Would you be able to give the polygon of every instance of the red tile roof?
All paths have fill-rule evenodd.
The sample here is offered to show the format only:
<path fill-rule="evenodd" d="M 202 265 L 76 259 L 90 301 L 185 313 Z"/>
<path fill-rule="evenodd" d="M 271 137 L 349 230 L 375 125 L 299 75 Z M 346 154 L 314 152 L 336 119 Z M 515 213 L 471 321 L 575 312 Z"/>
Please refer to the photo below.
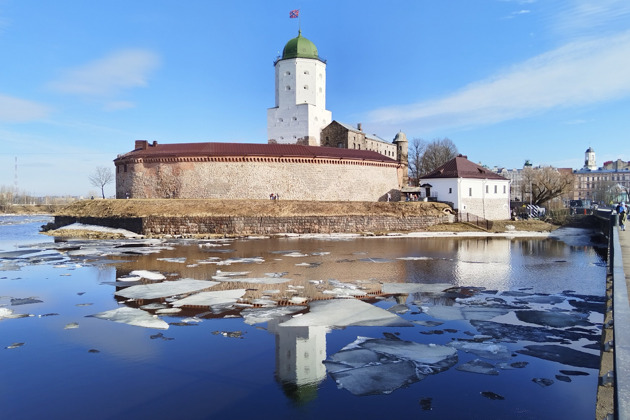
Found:
<path fill-rule="evenodd" d="M 295 157 L 353 159 L 395 163 L 395 160 L 373 151 L 326 147 L 280 144 L 227 143 L 186 143 L 160 144 L 154 143 L 148 143 L 146 148 L 141 147 L 120 156 L 116 159 L 147 157 L 181 157 L 204 156 L 234 156 Z"/>
<path fill-rule="evenodd" d="M 507 179 L 485 168 L 470 161 L 464 155 L 459 155 L 428 174 L 421 177 L 422 180 L 434 178 L 466 178 L 489 179 L 494 179 L 505 180 Z"/>

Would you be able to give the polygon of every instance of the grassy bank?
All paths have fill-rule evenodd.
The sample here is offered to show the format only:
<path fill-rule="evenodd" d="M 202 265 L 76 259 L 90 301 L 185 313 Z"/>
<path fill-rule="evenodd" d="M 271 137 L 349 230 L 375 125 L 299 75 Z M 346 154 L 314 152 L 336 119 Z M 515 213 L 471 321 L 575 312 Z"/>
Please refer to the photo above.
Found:
<path fill-rule="evenodd" d="M 168 217 L 187 216 L 249 216 L 272 217 L 303 216 L 373 215 L 384 215 L 404 217 L 409 216 L 440 215 L 451 211 L 451 207 L 443 203 L 415 202 L 342 202 L 263 200 L 223 200 L 201 199 L 129 199 L 127 200 L 82 200 L 60 209 L 54 214 L 81 217 L 135 217 L 158 216 Z"/>

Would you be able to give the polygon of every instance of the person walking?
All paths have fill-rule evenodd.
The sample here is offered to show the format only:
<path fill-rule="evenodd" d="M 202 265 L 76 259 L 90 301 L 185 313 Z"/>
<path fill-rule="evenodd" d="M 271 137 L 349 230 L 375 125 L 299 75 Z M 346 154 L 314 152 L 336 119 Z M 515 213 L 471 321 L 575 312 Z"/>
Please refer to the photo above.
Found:
<path fill-rule="evenodd" d="M 625 232 L 625 223 L 627 219 L 627 207 L 625 206 L 625 202 L 621 202 L 616 208 L 616 209 L 618 216 L 618 222 L 621 230 Z"/>

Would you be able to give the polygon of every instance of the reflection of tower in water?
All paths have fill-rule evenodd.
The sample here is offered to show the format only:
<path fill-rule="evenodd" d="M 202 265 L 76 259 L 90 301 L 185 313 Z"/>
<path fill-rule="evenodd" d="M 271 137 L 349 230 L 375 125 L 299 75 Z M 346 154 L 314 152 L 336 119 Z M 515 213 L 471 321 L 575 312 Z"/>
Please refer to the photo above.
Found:
<path fill-rule="evenodd" d="M 306 402 L 316 398 L 318 385 L 326 376 L 326 368 L 322 362 L 326 357 L 326 340 L 327 326 L 285 326 L 279 325 L 287 319 L 280 318 L 268 321 L 268 329 L 276 335 L 276 372 L 277 380 L 281 383 L 286 394 L 297 402 Z"/>
<path fill-rule="evenodd" d="M 511 241 L 502 239 L 492 238 L 484 238 L 476 240 L 471 239 L 464 241 L 460 241 L 458 244 L 455 273 L 457 286 L 469 286 L 484 287 L 489 289 L 508 290 L 510 285 L 511 263 Z"/>

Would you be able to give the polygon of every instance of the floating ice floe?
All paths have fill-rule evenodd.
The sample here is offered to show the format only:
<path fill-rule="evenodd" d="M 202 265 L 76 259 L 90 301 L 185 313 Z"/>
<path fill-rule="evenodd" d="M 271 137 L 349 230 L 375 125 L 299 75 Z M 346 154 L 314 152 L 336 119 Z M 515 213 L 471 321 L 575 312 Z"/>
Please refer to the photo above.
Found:
<path fill-rule="evenodd" d="M 26 343 L 22 342 L 17 342 L 19 343 L 14 343 L 10 345 L 5 347 L 5 349 L 13 349 L 18 348 L 24 345 Z"/>
<path fill-rule="evenodd" d="M 490 375 L 498 375 L 499 373 L 496 369 L 494 365 L 479 359 L 475 359 L 471 361 L 463 364 L 456 367 L 457 370 L 473 373 L 483 374 Z"/>
<path fill-rule="evenodd" d="M 284 278 L 272 278 L 268 277 L 258 278 L 241 278 L 227 277 L 213 276 L 212 279 L 222 282 L 244 283 L 259 284 L 280 284 L 289 282 L 292 279 Z"/>
<path fill-rule="evenodd" d="M 156 314 L 163 315 L 175 314 L 181 312 L 182 309 L 180 308 L 164 308 L 156 310 Z"/>
<path fill-rule="evenodd" d="M 216 277 L 222 278 L 227 277 L 242 277 L 247 275 L 252 272 L 250 271 L 225 271 L 217 270 L 217 272 L 216 276 L 212 276 L 213 280 Z"/>
<path fill-rule="evenodd" d="M 26 314 L 18 314 L 14 313 L 14 311 L 8 308 L 0 307 L 0 320 L 7 319 L 14 319 L 28 317 L 32 315 Z"/>
<path fill-rule="evenodd" d="M 288 257 L 298 258 L 301 257 L 307 257 L 310 255 L 297 252 L 289 252 L 291 253 L 282 254 L 283 256 Z"/>
<path fill-rule="evenodd" d="M 536 327 L 525 325 L 515 325 L 483 320 L 470 320 L 471 325 L 477 329 L 481 334 L 489 336 L 497 340 L 518 342 L 521 341 L 546 342 L 561 342 L 565 340 L 576 341 L 583 339 L 590 341 L 598 341 L 602 336 L 591 332 L 545 327 Z"/>
<path fill-rule="evenodd" d="M 136 282 L 141 280 L 142 278 L 141 276 L 137 275 L 125 275 L 121 276 L 116 279 L 117 281 L 126 282 Z"/>
<path fill-rule="evenodd" d="M 599 354 L 588 353 L 563 346 L 550 344 L 552 345 L 527 345 L 524 350 L 518 350 L 517 353 L 523 354 L 572 366 L 593 369 L 599 369 L 600 365 L 600 359 Z"/>
<path fill-rule="evenodd" d="M 433 306 L 422 306 L 423 312 L 435 318 L 443 320 L 489 320 L 498 316 L 507 314 L 510 310 L 500 308 L 469 306 L 452 306 L 437 305 Z"/>
<path fill-rule="evenodd" d="M 166 277 L 162 274 L 157 272 L 145 270 L 134 270 L 129 273 L 130 276 L 138 276 L 144 279 L 154 281 L 158 281 L 166 279 Z"/>
<path fill-rule="evenodd" d="M 25 257 L 29 257 L 33 255 L 31 254 L 42 252 L 39 250 L 34 250 L 30 249 L 28 250 L 24 250 L 8 251 L 0 252 L 0 259 L 17 259 Z"/>
<path fill-rule="evenodd" d="M 356 285 L 349 283 L 342 282 L 337 280 L 332 280 L 332 279 L 328 281 L 328 284 L 334 287 L 333 289 L 324 290 L 323 293 L 326 294 L 330 294 L 334 295 L 339 298 L 359 297 L 364 296 L 368 293 L 362 290 Z"/>
<path fill-rule="evenodd" d="M 302 316 L 287 321 L 281 324 L 283 326 L 320 326 L 343 327 L 354 325 L 355 326 L 397 326 L 402 327 L 414 325 L 400 317 L 376 306 L 354 299 L 332 299 L 334 300 L 313 301 L 309 304 L 310 312 Z"/>
<path fill-rule="evenodd" d="M 422 260 L 430 260 L 434 258 L 426 257 L 398 257 L 397 260 L 411 261 Z"/>
<path fill-rule="evenodd" d="M 163 329 L 168 329 L 169 327 L 168 323 L 140 309 L 125 307 L 114 309 L 87 316 L 112 321 L 146 328 Z"/>
<path fill-rule="evenodd" d="M 382 263 L 388 263 L 393 261 L 391 259 L 381 258 L 361 258 L 363 259 L 359 259 L 359 261 L 363 262 Z"/>
<path fill-rule="evenodd" d="M 512 357 L 512 353 L 505 345 L 493 343 L 480 343 L 464 341 L 453 341 L 447 344 L 447 345 L 459 350 L 474 354 L 477 356 L 488 359 L 499 360 L 507 360 Z"/>
<path fill-rule="evenodd" d="M 254 305 L 258 305 L 262 307 L 272 307 L 277 306 L 277 302 L 273 300 L 261 298 L 259 299 L 253 299 L 251 303 Z"/>
<path fill-rule="evenodd" d="M 442 372 L 457 363 L 457 351 L 449 347 L 433 344 L 423 344 L 395 339 L 377 339 L 358 337 L 356 341 L 346 346 L 340 351 L 332 355 L 324 362 L 328 372 L 341 388 L 346 389 L 354 395 L 388 394 L 401 387 L 424 379 L 427 375 Z"/>
<path fill-rule="evenodd" d="M 246 289 L 236 289 L 234 290 L 211 291 L 198 293 L 180 300 L 173 302 L 172 305 L 176 307 L 187 306 L 206 306 L 225 305 L 234 303 L 246 293 Z"/>
<path fill-rule="evenodd" d="M 169 307 L 165 304 L 161 303 L 152 303 L 148 304 L 140 306 L 141 309 L 148 310 L 155 310 L 168 308 Z"/>
<path fill-rule="evenodd" d="M 441 293 L 448 289 L 453 287 L 453 285 L 448 283 L 422 284 L 424 283 L 384 283 L 382 286 L 382 292 L 388 294 L 400 294 L 423 293 Z"/>
<path fill-rule="evenodd" d="M 263 308 L 250 308 L 244 309 L 241 313 L 245 323 L 249 325 L 253 325 L 270 321 L 270 320 L 283 317 L 297 313 L 306 309 L 306 306 L 281 306 L 283 307 Z"/>
<path fill-rule="evenodd" d="M 319 265 L 319 264 L 310 263 L 306 262 L 301 262 L 303 263 L 296 263 L 295 266 L 298 267 L 315 267 Z"/>
<path fill-rule="evenodd" d="M 11 306 L 25 305 L 28 304 L 41 303 L 44 301 L 31 297 L 27 297 L 29 298 L 11 298 L 10 303 L 11 301 Z"/>
<path fill-rule="evenodd" d="M 275 272 L 271 273 L 265 273 L 265 276 L 272 278 L 280 278 L 285 276 L 289 273 L 287 272 Z"/>
<path fill-rule="evenodd" d="M 176 263 L 186 263 L 186 257 L 182 257 L 180 258 L 157 258 L 157 260 L 162 261 Z"/>
<path fill-rule="evenodd" d="M 561 328 L 573 326 L 592 326 L 593 324 L 588 321 L 588 314 L 571 312 L 569 313 L 544 311 L 532 310 L 526 311 L 515 311 L 517 318 L 521 321 L 534 324 L 557 328 Z"/>
<path fill-rule="evenodd" d="M 212 257 L 205 260 L 198 261 L 198 263 L 203 264 L 213 264 L 223 266 L 228 266 L 237 263 L 247 263 L 245 264 L 254 263 L 262 263 L 266 260 L 260 257 L 244 258 L 231 258 L 224 260 L 214 257 Z"/>
<path fill-rule="evenodd" d="M 130 287 L 115 292 L 115 295 L 124 297 L 130 299 L 154 299 L 196 292 L 215 286 L 220 283 L 215 281 L 211 281 L 188 279 L 181 279 L 183 280 L 168 281 L 152 284 L 130 286 Z"/>

